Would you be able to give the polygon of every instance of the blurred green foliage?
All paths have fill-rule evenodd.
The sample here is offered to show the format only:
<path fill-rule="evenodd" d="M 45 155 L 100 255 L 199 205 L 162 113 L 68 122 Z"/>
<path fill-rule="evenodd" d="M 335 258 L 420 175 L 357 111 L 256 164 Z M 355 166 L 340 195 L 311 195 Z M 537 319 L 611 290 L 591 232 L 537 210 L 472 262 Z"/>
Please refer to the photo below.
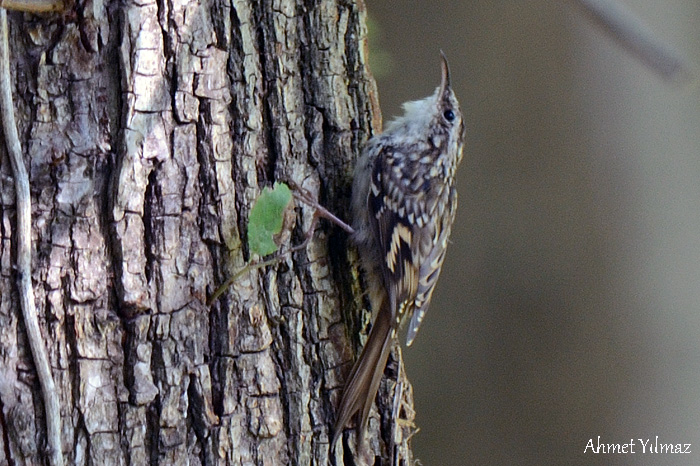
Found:
<path fill-rule="evenodd" d="M 382 25 L 370 14 L 368 14 L 367 20 L 369 51 L 369 65 L 372 73 L 375 79 L 381 79 L 391 74 L 394 68 L 395 62 L 390 52 L 382 46 Z"/>

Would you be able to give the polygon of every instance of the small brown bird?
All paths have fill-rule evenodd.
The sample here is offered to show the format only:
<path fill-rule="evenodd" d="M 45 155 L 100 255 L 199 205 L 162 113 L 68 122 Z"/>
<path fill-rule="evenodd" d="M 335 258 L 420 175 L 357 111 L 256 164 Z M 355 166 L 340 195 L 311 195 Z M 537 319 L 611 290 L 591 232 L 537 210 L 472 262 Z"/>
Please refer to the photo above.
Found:
<path fill-rule="evenodd" d="M 428 308 L 442 265 L 457 205 L 457 194 L 454 183 L 456 169 L 462 158 L 464 127 L 459 105 L 451 86 L 447 60 L 442 53 L 442 81 L 434 94 L 424 99 L 403 104 L 404 114 L 389 123 L 385 131 L 369 140 L 355 169 L 352 198 L 353 224 L 354 231 L 352 238 L 359 250 L 369 289 L 370 302 L 376 314 L 366 345 L 350 373 L 339 408 L 332 445 L 334 446 L 351 417 L 359 411 L 358 439 L 363 440 L 369 414 L 386 364 L 391 345 L 404 318 L 410 317 L 406 345 L 411 345 Z"/>

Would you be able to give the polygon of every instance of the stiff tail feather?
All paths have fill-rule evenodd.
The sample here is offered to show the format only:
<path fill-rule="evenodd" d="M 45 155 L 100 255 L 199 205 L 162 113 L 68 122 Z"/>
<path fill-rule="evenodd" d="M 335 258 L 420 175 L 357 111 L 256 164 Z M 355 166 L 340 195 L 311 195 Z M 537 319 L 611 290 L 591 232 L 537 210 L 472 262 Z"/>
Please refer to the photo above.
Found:
<path fill-rule="evenodd" d="M 335 424 L 333 440 L 331 444 L 334 448 L 350 418 L 360 410 L 361 416 L 357 425 L 357 432 L 358 444 L 363 442 L 370 410 L 378 389 L 386 364 L 391 346 L 391 320 L 388 312 L 379 312 L 371 330 L 367 341 L 347 380 L 342 398 L 339 406 L 337 419 Z"/>

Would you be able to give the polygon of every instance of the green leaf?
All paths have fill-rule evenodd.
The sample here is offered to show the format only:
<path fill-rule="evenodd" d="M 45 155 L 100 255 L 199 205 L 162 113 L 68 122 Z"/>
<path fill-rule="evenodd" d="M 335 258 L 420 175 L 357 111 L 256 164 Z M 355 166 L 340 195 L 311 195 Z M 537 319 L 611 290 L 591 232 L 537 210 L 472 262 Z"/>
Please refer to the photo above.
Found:
<path fill-rule="evenodd" d="M 278 235 L 282 230 L 284 223 L 285 212 L 292 201 L 292 194 L 288 186 L 283 183 L 275 183 L 273 188 L 265 187 L 250 212 L 248 228 L 248 240 L 250 252 L 260 256 L 264 256 L 277 251 L 279 245 L 275 243 L 275 235 Z"/>

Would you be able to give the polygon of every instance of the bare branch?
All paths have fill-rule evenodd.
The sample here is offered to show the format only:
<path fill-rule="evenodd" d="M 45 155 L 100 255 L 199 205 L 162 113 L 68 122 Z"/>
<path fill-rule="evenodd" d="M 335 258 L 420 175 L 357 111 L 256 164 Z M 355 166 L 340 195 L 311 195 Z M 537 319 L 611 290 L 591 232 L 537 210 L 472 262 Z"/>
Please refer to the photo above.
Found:
<path fill-rule="evenodd" d="M 19 297 L 28 338 L 41 386 L 47 422 L 47 433 L 50 462 L 52 466 L 63 466 L 61 442 L 61 425 L 59 401 L 53 379 L 46 349 L 41 334 L 34 299 L 31 270 L 31 204 L 29 180 L 25 166 L 15 121 L 10 79 L 7 17 L 5 9 L 0 8 L 0 113 L 8 155 L 11 162 L 16 192 L 17 226 L 16 230 L 17 252 L 17 268 Z"/>
<path fill-rule="evenodd" d="M 629 51 L 644 63 L 667 80 L 677 82 L 685 82 L 691 79 L 696 75 L 695 68 L 675 50 L 657 38 L 655 34 L 637 17 L 616 0 L 574 0 L 593 20 Z"/>

